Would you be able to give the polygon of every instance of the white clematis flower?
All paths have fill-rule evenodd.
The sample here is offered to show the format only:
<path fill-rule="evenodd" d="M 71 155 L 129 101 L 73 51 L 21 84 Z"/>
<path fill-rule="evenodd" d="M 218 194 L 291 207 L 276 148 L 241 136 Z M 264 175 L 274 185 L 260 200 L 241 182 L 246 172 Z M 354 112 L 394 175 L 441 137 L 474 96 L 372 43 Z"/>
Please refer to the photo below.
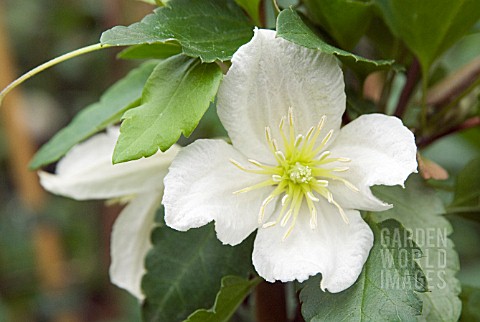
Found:
<path fill-rule="evenodd" d="M 72 148 L 67 154 L 57 165 L 56 174 L 52 174 L 40 171 L 39 174 L 42 186 L 50 192 L 79 200 L 96 199 L 113 199 L 129 201 L 115 222 L 111 237 L 111 257 L 110 276 L 112 283 L 127 290 L 138 298 L 143 300 L 143 296 L 140 285 L 144 270 L 144 258 L 151 246 L 150 234 L 154 224 L 154 215 L 160 204 L 163 193 L 163 179 L 167 172 L 169 166 L 179 150 L 179 146 L 174 146 L 164 153 L 160 152 L 151 157 L 120 164 L 113 165 L 111 159 L 116 141 L 119 135 L 119 129 L 110 127 L 106 133 L 98 134 Z"/>
<path fill-rule="evenodd" d="M 370 190 L 371 185 L 402 185 L 410 173 L 416 171 L 416 149 L 413 134 L 396 118 L 378 114 L 364 115 L 340 129 L 342 115 L 345 110 L 345 100 L 343 74 L 334 57 L 304 48 L 275 37 L 275 31 L 257 30 L 253 39 L 237 51 L 232 60 L 232 65 L 221 85 L 218 95 L 218 114 L 232 141 L 232 146 L 221 140 L 199 140 L 182 150 L 174 161 L 165 180 L 165 194 L 164 199 L 166 222 L 170 227 L 183 231 L 204 225 L 213 220 L 218 237 L 224 244 L 237 245 L 258 228 L 253 251 L 253 263 L 259 275 L 269 281 L 302 281 L 318 273 L 322 274 L 321 288 L 333 292 L 339 292 L 351 286 L 359 276 L 373 243 L 373 232 L 362 219 L 358 210 L 380 211 L 392 207 L 374 197 Z"/>

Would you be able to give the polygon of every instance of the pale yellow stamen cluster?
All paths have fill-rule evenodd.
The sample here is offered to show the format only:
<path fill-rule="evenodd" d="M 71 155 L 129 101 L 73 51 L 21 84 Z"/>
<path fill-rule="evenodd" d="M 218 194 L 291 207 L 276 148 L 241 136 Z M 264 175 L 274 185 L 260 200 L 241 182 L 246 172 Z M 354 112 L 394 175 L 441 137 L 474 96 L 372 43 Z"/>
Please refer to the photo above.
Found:
<path fill-rule="evenodd" d="M 314 230 L 317 226 L 317 209 L 314 203 L 319 202 L 321 196 L 337 208 L 344 221 L 348 224 L 348 218 L 342 208 L 336 201 L 328 188 L 329 180 L 336 180 L 341 182 L 354 192 L 359 190 L 348 181 L 334 173 L 348 171 L 349 167 L 340 167 L 328 168 L 324 166 L 334 162 L 350 162 L 350 159 L 340 157 L 330 158 L 330 151 L 324 150 L 333 134 L 333 130 L 329 131 L 318 145 L 317 141 L 325 123 L 326 116 L 323 116 L 317 126 L 311 127 L 305 135 L 295 133 L 293 111 L 290 107 L 287 117 L 282 118 L 279 127 L 284 147 L 283 151 L 279 149 L 277 141 L 272 137 L 270 127 L 265 127 L 265 134 L 268 145 L 276 160 L 278 165 L 266 165 L 254 160 L 247 160 L 259 169 L 247 169 L 236 161 L 230 160 L 234 165 L 246 172 L 264 175 L 268 175 L 268 179 L 249 187 L 240 190 L 233 193 L 243 193 L 269 186 L 275 186 L 273 192 L 263 200 L 258 217 L 259 223 L 264 223 L 265 208 L 273 201 L 281 198 L 281 209 L 276 220 L 265 223 L 264 228 L 273 226 L 279 223 L 283 228 L 290 222 L 289 226 L 285 234 L 284 239 L 288 237 L 294 227 L 304 200 L 310 212 L 310 227 Z M 285 129 L 285 123 L 288 123 L 288 129 Z"/>

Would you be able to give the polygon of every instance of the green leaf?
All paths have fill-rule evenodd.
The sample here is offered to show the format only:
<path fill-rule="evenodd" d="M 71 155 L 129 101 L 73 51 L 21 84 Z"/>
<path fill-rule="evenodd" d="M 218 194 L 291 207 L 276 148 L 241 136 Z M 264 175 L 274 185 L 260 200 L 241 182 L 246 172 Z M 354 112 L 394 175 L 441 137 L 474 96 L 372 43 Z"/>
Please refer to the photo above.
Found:
<path fill-rule="evenodd" d="M 452 203 L 448 208 L 449 213 L 456 213 L 473 218 L 480 219 L 480 158 L 476 158 L 468 163 L 462 171 L 458 174 L 455 188 L 454 199 Z"/>
<path fill-rule="evenodd" d="M 302 303 L 302 314 L 307 322 L 312 321 L 411 321 L 421 314 L 422 304 L 415 291 L 425 291 L 425 276 L 415 261 L 422 253 L 408 237 L 408 233 L 397 221 L 389 220 L 381 223 L 370 223 L 375 239 L 374 244 L 363 270 L 356 283 L 345 291 L 338 293 L 323 292 L 319 287 L 320 276 L 308 279 L 300 294 L 300 299 Z"/>
<path fill-rule="evenodd" d="M 185 320 L 185 322 L 228 322 L 231 317 L 239 306 L 261 280 L 259 277 L 251 280 L 246 279 L 235 276 L 227 276 L 222 279 L 221 288 L 216 298 L 214 306 L 209 310 L 201 309 L 196 311 Z"/>
<path fill-rule="evenodd" d="M 461 321 L 480 321 L 480 289 L 478 288 L 467 286 L 462 286 L 462 292 L 460 296 L 462 300 L 463 305 L 462 306 L 462 310 Z"/>
<path fill-rule="evenodd" d="M 425 74 L 433 62 L 436 58 L 470 30 L 480 17 L 480 1 L 474 0 L 420 0 L 376 0 L 374 1 L 380 10 L 386 23 L 395 35 L 404 41 L 408 47 L 419 59 Z"/>
<path fill-rule="evenodd" d="M 236 275 L 246 278 L 253 270 L 251 258 L 253 243 L 253 236 L 235 247 L 221 244 L 216 237 L 213 223 L 209 225 L 184 232 L 176 231 L 164 226 L 155 229 L 152 235 L 153 247 L 146 260 L 146 268 L 147 272 L 142 281 L 142 287 L 146 296 L 143 308 L 144 320 L 152 322 L 157 321 L 181 321 L 194 311 L 198 309 L 212 306 L 222 278 L 227 275 Z"/>
<path fill-rule="evenodd" d="M 261 25 L 260 16 L 260 5 L 261 1 L 259 0 L 235 0 L 235 1 L 239 6 L 245 10 L 252 19 L 254 23 L 257 27 Z"/>
<path fill-rule="evenodd" d="M 426 186 L 418 175 L 412 175 L 407 181 L 405 190 L 398 186 L 393 187 L 379 186 L 374 188 L 375 195 L 385 202 L 393 204 L 393 208 L 384 212 L 372 213 L 372 217 L 377 220 L 382 220 L 389 218 L 397 220 L 408 230 L 412 233 L 412 240 L 422 249 L 423 256 L 418 262 L 426 275 L 429 291 L 419 295 L 424 304 L 420 321 L 457 321 L 461 311 L 461 304 L 458 296 L 460 292 L 460 285 L 455 276 L 459 269 L 459 259 L 452 242 L 448 237 L 452 231 L 452 227 L 443 215 L 445 211 L 442 201 L 436 194 L 434 190 Z"/>
<path fill-rule="evenodd" d="M 330 45 L 322 40 L 303 22 L 301 17 L 292 8 L 281 11 L 277 19 L 277 35 L 287 40 L 310 49 L 315 49 L 325 53 L 335 55 L 345 64 L 361 75 L 365 76 L 371 72 L 377 70 L 389 68 L 393 63 L 395 61 L 389 60 L 370 60 L 337 48 Z"/>
<path fill-rule="evenodd" d="M 158 0 L 138 0 L 140 1 L 151 4 L 156 5 L 162 5 L 162 2 Z"/>
<path fill-rule="evenodd" d="M 171 0 L 163 7 L 156 9 L 153 14 L 148 15 L 140 22 L 127 26 L 117 26 L 103 33 L 100 40 L 102 44 L 117 45 L 132 45 L 162 43 L 169 41 L 176 41 L 181 45 L 184 54 L 193 57 L 198 57 L 204 62 L 212 62 L 216 60 L 230 60 L 234 52 L 242 45 L 250 40 L 253 35 L 253 27 L 244 13 L 232 0 L 219 1 L 215 0 Z"/>
<path fill-rule="evenodd" d="M 124 162 L 150 156 L 156 153 L 158 149 L 165 151 L 178 140 L 182 133 L 187 137 L 192 133 L 215 96 L 222 78 L 222 72 L 216 64 L 203 64 L 198 60 L 181 55 L 177 55 L 160 62 L 147 81 L 143 92 L 141 105 L 126 112 L 123 117 L 123 121 L 120 129 L 121 133 L 114 151 L 113 159 L 114 163 Z"/>
<path fill-rule="evenodd" d="M 148 62 L 130 72 L 127 76 L 110 87 L 101 97 L 100 101 L 89 106 L 84 109 L 73 119 L 69 125 L 60 131 L 46 144 L 37 152 L 30 164 L 30 169 L 35 169 L 56 161 L 66 154 L 74 145 L 86 139 L 97 132 L 116 122 L 120 121 L 121 116 L 129 109 L 138 105 L 145 82 L 152 72 L 158 62 Z"/>
<path fill-rule="evenodd" d="M 177 43 L 172 43 L 166 42 L 168 43 L 146 44 L 131 46 L 127 48 L 118 54 L 117 58 L 128 59 L 164 59 L 181 53 L 181 48 Z"/>
<path fill-rule="evenodd" d="M 360 39 L 365 33 L 368 27 L 373 14 L 371 3 L 357 0 L 335 0 L 331 1 L 317 0 L 305 0 L 303 2 L 307 9 L 308 16 L 317 24 L 321 25 L 337 42 L 342 48 L 351 49 L 357 44 Z"/>

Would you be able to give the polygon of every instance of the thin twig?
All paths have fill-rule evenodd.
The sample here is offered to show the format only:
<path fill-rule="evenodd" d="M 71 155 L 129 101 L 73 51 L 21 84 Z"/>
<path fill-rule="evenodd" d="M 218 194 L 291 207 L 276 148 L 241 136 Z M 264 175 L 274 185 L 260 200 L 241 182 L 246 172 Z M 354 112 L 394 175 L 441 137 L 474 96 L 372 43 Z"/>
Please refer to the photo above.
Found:
<path fill-rule="evenodd" d="M 417 144 L 419 148 L 424 148 L 440 138 L 447 136 L 451 134 L 475 127 L 480 126 L 480 116 L 476 116 L 469 119 L 468 119 L 462 123 L 448 129 L 442 132 L 437 133 L 431 136 L 423 138 L 420 139 Z"/>
<path fill-rule="evenodd" d="M 69 52 L 40 65 L 24 74 L 11 83 L 5 88 L 0 92 L 0 106 L 2 101 L 7 94 L 16 87 L 21 84 L 25 81 L 39 73 L 53 66 L 70 59 L 78 56 L 98 50 L 106 48 L 112 47 L 112 45 L 103 45 L 100 43 L 88 46 Z"/>
<path fill-rule="evenodd" d="M 407 76 L 407 80 L 405 85 L 400 96 L 394 115 L 400 118 L 404 115 L 407 105 L 416 85 L 417 85 L 419 79 L 420 73 L 420 66 L 418 60 L 414 59 L 408 71 Z"/>

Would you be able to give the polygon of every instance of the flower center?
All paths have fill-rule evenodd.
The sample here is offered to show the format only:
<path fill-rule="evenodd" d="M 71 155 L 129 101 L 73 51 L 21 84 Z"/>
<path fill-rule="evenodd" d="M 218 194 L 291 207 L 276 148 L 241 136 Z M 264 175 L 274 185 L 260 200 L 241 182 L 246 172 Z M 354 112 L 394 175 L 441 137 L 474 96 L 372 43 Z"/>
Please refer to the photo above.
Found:
<path fill-rule="evenodd" d="M 306 166 L 298 162 L 296 162 L 296 163 L 288 172 L 289 177 L 291 181 L 297 184 L 306 183 L 308 183 L 315 178 L 312 175 L 312 169 L 308 166 Z"/>
<path fill-rule="evenodd" d="M 349 167 L 328 167 L 334 162 L 348 163 L 350 159 L 341 157 L 331 158 L 330 152 L 324 149 L 334 133 L 330 130 L 318 144 L 317 142 L 327 116 L 323 116 L 317 126 L 313 127 L 304 135 L 296 133 L 294 123 L 293 111 L 290 107 L 287 117 L 283 117 L 280 122 L 279 128 L 284 149 L 280 151 L 277 141 L 272 137 L 270 128 L 266 126 L 265 131 L 267 143 L 277 163 L 276 165 L 266 165 L 252 159 L 247 160 L 258 168 L 254 169 L 246 168 L 234 160 L 230 160 L 234 165 L 246 172 L 269 176 L 266 180 L 252 186 L 240 190 L 233 193 L 243 193 L 269 186 L 276 187 L 273 191 L 263 202 L 259 211 L 259 223 L 263 223 L 265 210 L 268 204 L 275 200 L 281 200 L 281 208 L 276 220 L 263 224 L 264 228 L 279 224 L 283 227 L 290 223 L 284 236 L 284 240 L 288 237 L 294 227 L 303 203 L 308 207 L 310 215 L 310 227 L 314 230 L 317 226 L 317 208 L 315 204 L 322 198 L 326 200 L 337 208 L 344 221 L 348 224 L 348 218 L 342 208 L 334 199 L 328 187 L 330 180 L 340 181 L 353 191 L 358 191 L 357 187 L 335 173 L 348 171 Z M 287 119 L 288 129 L 284 128 Z"/>

